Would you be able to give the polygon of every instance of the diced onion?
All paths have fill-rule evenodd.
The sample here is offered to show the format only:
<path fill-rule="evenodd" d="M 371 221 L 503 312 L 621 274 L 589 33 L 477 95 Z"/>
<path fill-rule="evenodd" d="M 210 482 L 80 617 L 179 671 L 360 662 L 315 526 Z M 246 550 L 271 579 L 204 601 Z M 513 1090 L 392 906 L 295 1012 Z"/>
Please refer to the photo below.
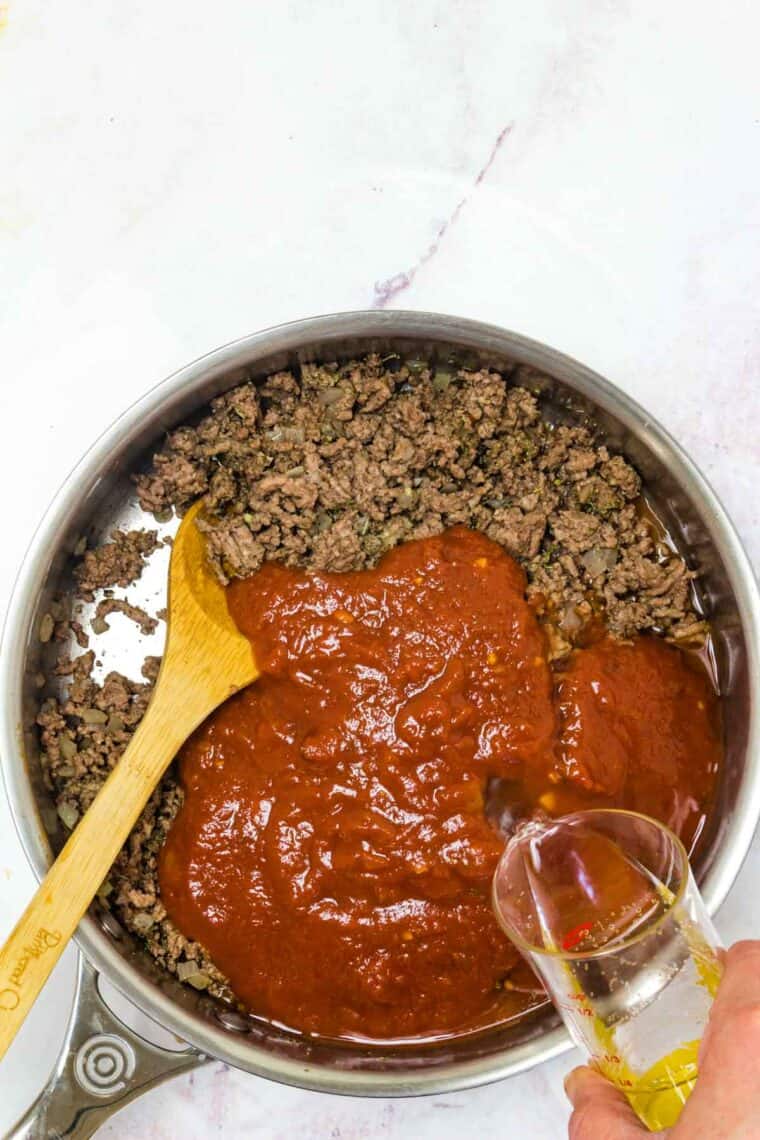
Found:
<path fill-rule="evenodd" d="M 73 804 L 67 801 L 63 801 L 58 807 L 57 811 L 60 818 L 63 823 L 69 830 L 73 830 L 79 819 L 79 811 Z"/>
<path fill-rule="evenodd" d="M 591 578 L 596 578 L 606 571 L 610 570 L 616 565 L 618 554 L 616 548 L 593 547 L 582 556 L 581 560 L 587 572 Z"/>
<path fill-rule="evenodd" d="M 211 980 L 207 974 L 200 969 L 196 961 L 190 960 L 191 961 L 180 962 L 177 967 L 177 975 L 180 981 L 194 986 L 194 988 L 201 990 L 205 989 L 209 985 Z"/>

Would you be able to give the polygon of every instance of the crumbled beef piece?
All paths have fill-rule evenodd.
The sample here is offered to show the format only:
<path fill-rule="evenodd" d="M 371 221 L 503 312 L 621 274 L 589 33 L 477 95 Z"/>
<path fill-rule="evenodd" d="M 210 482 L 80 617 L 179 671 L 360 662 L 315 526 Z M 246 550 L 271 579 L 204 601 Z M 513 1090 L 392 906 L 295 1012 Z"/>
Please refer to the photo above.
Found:
<path fill-rule="evenodd" d="M 486 529 L 487 536 L 504 546 L 507 551 L 515 557 L 524 559 L 533 557 L 537 554 L 546 529 L 546 514 L 540 510 L 524 511 L 517 507 L 495 509 L 491 522 Z"/>
<path fill-rule="evenodd" d="M 336 571 L 349 571 L 354 567 L 362 551 L 354 514 L 350 513 L 344 515 L 319 535 L 314 543 L 312 553 L 312 564 L 315 569 L 328 569 Z"/>
<path fill-rule="evenodd" d="M 162 659 L 157 656 L 147 656 L 143 663 L 141 671 L 142 675 L 149 683 L 154 684 L 158 677 Z"/>
<path fill-rule="evenodd" d="M 73 618 L 65 618 L 55 623 L 54 637 L 57 642 L 67 642 L 72 635 L 79 648 L 86 650 L 89 646 L 89 637 L 84 628 L 81 622 Z"/>
<path fill-rule="evenodd" d="M 157 627 L 158 623 L 157 619 L 153 618 L 143 609 L 129 603 L 127 599 L 105 598 L 97 604 L 95 615 L 91 623 L 93 631 L 97 633 L 102 633 L 109 629 L 109 625 L 106 619 L 111 614 L 117 612 L 122 614 L 137 624 L 144 635 L 151 635 Z"/>
<path fill-rule="evenodd" d="M 75 571 L 75 577 L 80 595 L 92 601 L 93 591 L 115 585 L 127 587 L 140 577 L 146 560 L 158 545 L 156 531 L 115 531 L 111 534 L 111 541 L 95 549 L 86 551 Z"/>
<path fill-rule="evenodd" d="M 609 485 L 620 489 L 626 499 L 631 500 L 635 499 L 640 491 L 640 480 L 638 474 L 621 456 L 617 455 L 612 457 L 601 465 L 600 474 L 603 480 Z"/>
<path fill-rule="evenodd" d="M 70 623 L 71 630 L 79 647 L 86 650 L 89 646 L 89 637 L 81 623 L 77 619 L 72 619 Z"/>
<path fill-rule="evenodd" d="M 552 530 L 553 536 L 564 550 L 572 554 L 579 554 L 595 546 L 604 545 L 605 530 L 599 518 L 593 515 L 577 510 L 558 511 L 552 523 Z M 610 533 L 614 543 L 614 531 L 609 527 Z"/>
<path fill-rule="evenodd" d="M 225 527 L 219 527 L 201 519 L 198 524 L 206 536 L 208 557 L 212 560 L 220 579 L 226 583 L 237 568 L 244 577 L 254 572 L 260 567 L 264 560 L 266 551 L 262 542 L 256 538 L 244 520 L 234 522 L 230 519 Z"/>

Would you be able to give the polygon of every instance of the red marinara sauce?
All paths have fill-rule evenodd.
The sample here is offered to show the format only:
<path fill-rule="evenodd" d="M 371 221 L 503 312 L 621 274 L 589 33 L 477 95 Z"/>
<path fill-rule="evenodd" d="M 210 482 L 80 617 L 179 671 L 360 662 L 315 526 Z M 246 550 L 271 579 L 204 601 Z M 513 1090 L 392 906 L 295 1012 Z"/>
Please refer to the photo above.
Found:
<path fill-rule="evenodd" d="M 623 672 L 608 677 L 618 642 L 578 652 L 558 683 L 548 664 L 544 634 L 526 599 L 524 571 L 501 548 L 476 532 L 458 527 L 436 536 L 397 547 L 373 570 L 346 574 L 308 573 L 271 564 L 229 588 L 230 613 L 252 642 L 262 677 L 209 718 L 182 750 L 179 767 L 186 798 L 162 851 L 160 869 L 161 894 L 169 915 L 186 936 L 202 942 L 244 1005 L 257 1014 L 312 1034 L 380 1039 L 449 1036 L 505 1020 L 536 1003 L 535 983 L 491 915 L 490 882 L 504 842 L 484 814 L 488 783 L 497 778 L 526 812 L 549 793 L 558 810 L 631 799 L 640 810 L 670 810 L 663 780 L 680 806 L 676 824 L 693 830 L 693 812 L 706 812 L 721 751 L 709 679 L 682 662 L 680 653 L 650 638 L 625 647 Z M 645 727 L 621 739 L 613 788 L 584 758 L 579 723 L 597 751 L 611 705 L 625 709 L 639 653 L 676 655 L 660 701 L 672 710 L 652 722 L 652 733 L 669 732 L 656 754 L 668 759 L 650 804 L 645 781 L 624 778 L 650 746 Z M 646 723 L 650 684 L 635 689 L 636 717 Z M 597 709 L 597 670 L 605 671 L 604 707 Z M 585 653 L 591 657 L 587 670 L 576 666 Z"/>

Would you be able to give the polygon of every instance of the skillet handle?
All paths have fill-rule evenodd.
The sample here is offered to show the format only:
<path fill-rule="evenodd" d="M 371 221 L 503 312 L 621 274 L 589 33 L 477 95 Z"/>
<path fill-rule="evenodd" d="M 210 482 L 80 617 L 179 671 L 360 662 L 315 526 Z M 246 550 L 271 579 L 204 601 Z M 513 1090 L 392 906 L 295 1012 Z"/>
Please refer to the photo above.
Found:
<path fill-rule="evenodd" d="M 50 1078 L 33 1104 L 8 1135 L 7 1140 L 85 1140 L 93 1135 L 104 1121 L 142 1093 L 175 1075 L 205 1063 L 206 1057 L 191 1047 L 182 1051 L 167 1050 L 147 1041 L 125 1025 L 109 1008 L 100 996 L 97 983 L 98 972 L 79 954 L 78 973 L 73 1008 L 60 1054 Z"/>

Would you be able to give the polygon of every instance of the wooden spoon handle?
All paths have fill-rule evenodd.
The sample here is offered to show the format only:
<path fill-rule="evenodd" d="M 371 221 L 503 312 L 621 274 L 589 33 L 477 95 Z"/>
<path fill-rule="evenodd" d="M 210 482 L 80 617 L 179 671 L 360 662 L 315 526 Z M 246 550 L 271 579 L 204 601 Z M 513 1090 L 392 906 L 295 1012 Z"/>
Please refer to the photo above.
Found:
<path fill-rule="evenodd" d="M 160 699 L 157 688 L 147 712 L 130 743 L 46 875 L 0 952 L 0 1059 L 4 1055 L 121 848 L 155 786 L 186 737 L 182 716 L 172 713 L 170 703 Z"/>

